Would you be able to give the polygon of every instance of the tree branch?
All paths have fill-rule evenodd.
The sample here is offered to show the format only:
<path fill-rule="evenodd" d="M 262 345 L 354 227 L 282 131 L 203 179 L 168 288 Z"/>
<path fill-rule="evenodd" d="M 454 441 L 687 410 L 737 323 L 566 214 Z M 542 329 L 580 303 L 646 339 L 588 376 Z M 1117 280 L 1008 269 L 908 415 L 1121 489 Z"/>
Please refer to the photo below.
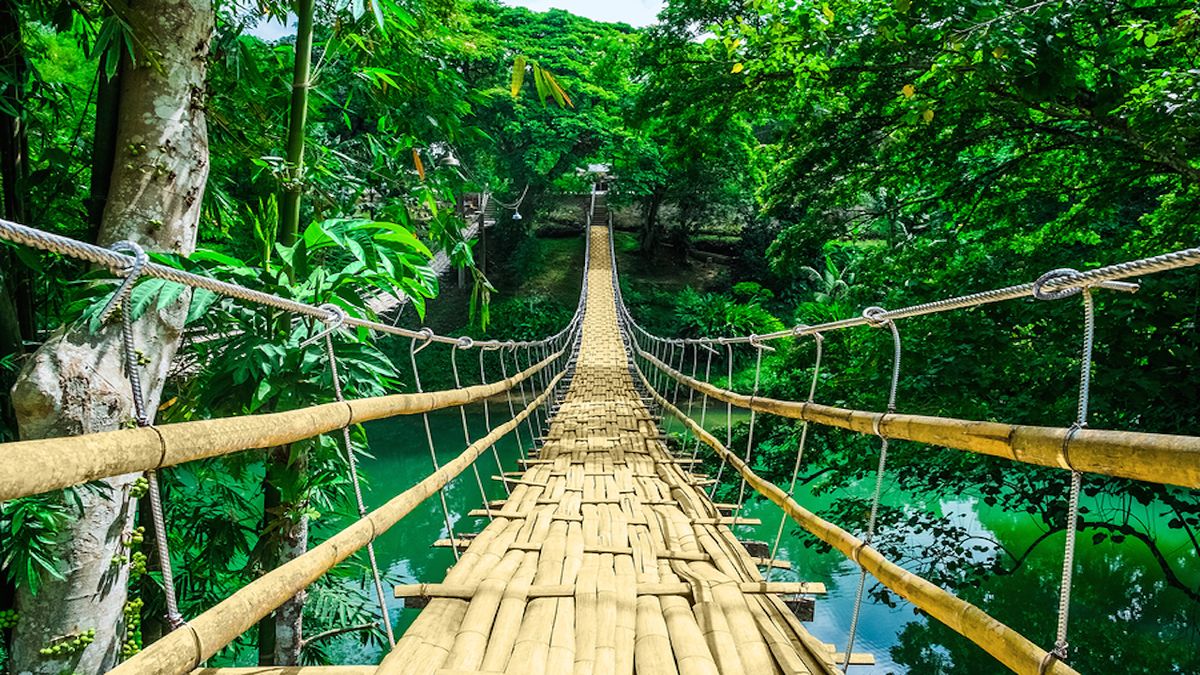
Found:
<path fill-rule="evenodd" d="M 315 635 L 311 637 L 303 639 L 301 643 L 302 648 L 321 640 L 348 633 L 371 629 L 376 625 L 372 622 L 329 630 Z"/>

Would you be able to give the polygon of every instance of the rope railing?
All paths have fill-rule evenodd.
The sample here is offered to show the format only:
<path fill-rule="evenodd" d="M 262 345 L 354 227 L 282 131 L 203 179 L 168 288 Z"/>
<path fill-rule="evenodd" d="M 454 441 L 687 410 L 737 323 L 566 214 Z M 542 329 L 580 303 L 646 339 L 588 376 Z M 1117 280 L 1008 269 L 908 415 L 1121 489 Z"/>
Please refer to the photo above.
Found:
<path fill-rule="evenodd" d="M 1098 268 L 1084 272 L 1071 269 L 1054 270 L 1032 282 L 889 310 L 875 307 L 869 308 L 860 316 L 812 325 L 799 324 L 789 329 L 756 335 L 729 336 L 716 338 L 671 338 L 667 340 L 681 344 L 701 345 L 762 343 L 780 339 L 835 331 L 855 327 L 881 325 L 892 321 L 987 305 L 1010 300 L 1025 298 L 1058 299 L 1078 294 L 1084 288 L 1092 287 L 1136 293 L 1138 285 L 1120 280 L 1200 265 L 1200 246 L 1147 258 Z M 658 340 L 666 339 L 650 333 L 633 321 L 622 302 L 619 308 L 630 321 L 629 326 L 647 339 Z"/>
<path fill-rule="evenodd" d="M 223 296 L 312 318 L 324 322 L 336 320 L 345 326 L 362 328 L 381 333 L 451 345 L 459 343 L 463 338 L 441 335 L 427 329 L 413 330 L 354 316 L 332 316 L 330 307 L 309 304 L 153 262 L 148 262 L 137 270 L 141 275 L 181 284 L 194 289 L 204 289 Z M 105 268 L 122 277 L 128 276 L 135 262 L 135 258 L 112 248 L 107 248 L 0 219 L 0 239 L 31 248 L 67 256 Z M 536 341 L 516 341 L 480 340 L 473 343 L 479 347 L 530 347 L 543 345 L 565 335 L 572 327 L 574 321 L 555 335 Z"/>
<path fill-rule="evenodd" d="M 888 439 L 908 440 L 1070 471 L 1071 477 L 1067 499 L 1067 523 L 1077 518 L 1082 472 L 1200 489 L 1200 438 L 1191 436 L 1089 429 L 1087 422 L 1094 316 L 1091 292 L 1096 288 L 1134 292 L 1139 286 L 1124 279 L 1200 265 L 1200 247 L 1080 272 L 1072 269 L 1052 270 L 1033 282 L 890 310 L 872 306 L 857 317 L 759 335 L 680 339 L 656 336 L 638 324 L 624 303 L 614 276 L 617 310 L 631 350 L 631 368 L 635 369 L 650 401 L 665 413 L 678 417 L 697 440 L 713 448 L 721 461 L 717 483 L 727 465 L 739 472 L 743 487 L 748 483 L 816 537 L 835 547 L 882 583 L 1021 673 L 1074 672 L 1065 663 L 1069 655 L 1066 636 L 1074 562 L 1074 528 L 1067 529 L 1055 645 L 1044 651 L 966 602 L 891 563 L 870 546 L 886 465 Z M 896 413 L 894 403 L 900 368 L 901 340 L 896 322 L 901 319 L 975 307 L 1018 298 L 1059 299 L 1081 295 L 1085 314 L 1077 420 L 1065 429 Z M 788 493 L 751 472 L 754 416 L 760 412 L 879 437 L 881 444 L 871 515 L 863 540 L 853 536 L 798 506 Z M 887 412 L 851 410 L 813 403 L 775 400 L 758 396 L 762 353 L 773 340 L 811 336 L 819 340 L 829 332 L 860 326 L 891 329 L 894 346 Z M 733 381 L 734 344 L 755 348 L 755 391 L 749 396 L 715 386 L 683 372 L 687 347 L 692 348 L 694 365 L 700 348 L 725 359 L 729 382 Z M 727 403 L 726 441 L 724 445 L 677 407 L 681 383 L 689 393 Z M 750 437 L 744 459 L 730 451 L 732 406 L 750 410 Z M 863 595 L 860 582 L 845 654 L 852 650 Z M 654 368 L 648 378 L 641 369 Z M 674 392 L 665 388 L 674 381 Z"/>
<path fill-rule="evenodd" d="M 109 672 L 117 675 L 148 673 L 171 674 L 189 673 L 325 573 L 392 527 L 426 499 L 440 490 L 469 467 L 494 444 L 511 432 L 551 395 L 565 374 L 561 372 L 552 377 L 547 387 L 515 416 L 470 445 L 459 455 L 410 488 L 317 546 L 255 580 L 215 606 L 191 620 L 182 628 L 167 635 Z"/>

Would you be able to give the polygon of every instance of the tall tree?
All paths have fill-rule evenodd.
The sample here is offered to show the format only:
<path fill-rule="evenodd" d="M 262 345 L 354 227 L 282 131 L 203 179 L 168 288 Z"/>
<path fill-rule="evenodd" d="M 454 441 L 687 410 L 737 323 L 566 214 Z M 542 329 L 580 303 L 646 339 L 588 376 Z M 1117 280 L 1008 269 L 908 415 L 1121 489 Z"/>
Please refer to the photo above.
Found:
<path fill-rule="evenodd" d="M 119 7 L 121 21 L 129 27 L 135 58 L 122 61 L 120 109 L 114 145 L 117 149 L 98 241 L 102 246 L 129 238 L 147 249 L 187 253 L 194 248 L 202 197 L 209 168 L 204 92 L 213 14 L 210 0 L 136 0 Z M 130 535 L 136 503 L 128 494 L 136 474 L 103 480 L 97 488 L 77 490 L 81 513 L 61 533 L 57 544 L 61 578 L 44 577 L 36 594 L 27 586 L 18 591 L 18 607 L 23 619 L 14 631 L 13 670 L 32 673 L 100 673 L 112 666 L 118 658 L 125 631 L 123 616 L 127 597 L 128 565 L 118 562 Z M 132 397 L 122 362 L 120 326 L 109 324 L 94 334 L 81 326 L 64 327 L 51 336 L 24 366 L 12 394 L 23 438 L 38 438 L 111 430 L 132 419 Z M 133 324 L 134 339 L 142 356 L 142 378 L 148 410 L 156 409 L 171 360 L 178 346 L 187 306 L 187 294 L 164 308 L 150 309 Z M 76 652 L 48 656 L 40 653 L 49 636 L 70 636 L 94 629 L 95 642 Z"/>
<path fill-rule="evenodd" d="M 29 172 L 28 143 L 24 115 L 28 69 L 21 29 L 21 22 L 16 3 L 7 1 L 0 6 L 0 70 L 8 80 L 0 105 L 0 180 L 3 190 L 4 217 L 22 223 L 29 221 L 25 197 L 26 181 Z M 22 264 L 6 264 L 8 276 L 7 282 L 12 295 L 15 314 L 21 337 L 26 340 L 32 339 L 33 330 L 33 310 L 28 271 Z"/>

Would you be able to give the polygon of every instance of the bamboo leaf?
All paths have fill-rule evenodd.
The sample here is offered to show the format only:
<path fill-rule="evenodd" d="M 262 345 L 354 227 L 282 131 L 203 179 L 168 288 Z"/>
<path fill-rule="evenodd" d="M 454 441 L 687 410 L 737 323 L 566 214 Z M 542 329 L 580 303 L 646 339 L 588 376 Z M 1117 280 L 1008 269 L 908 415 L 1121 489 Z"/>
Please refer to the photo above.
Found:
<path fill-rule="evenodd" d="M 512 97 L 517 97 L 523 85 L 525 75 L 527 60 L 524 56 L 519 56 L 514 59 L 510 89 Z"/>
<path fill-rule="evenodd" d="M 544 105 L 549 94 L 548 87 L 545 81 L 544 71 L 536 64 L 533 66 L 534 80 L 535 88 L 540 101 Z"/>
<path fill-rule="evenodd" d="M 424 181 L 426 176 L 425 169 L 422 161 L 416 148 L 412 149 L 412 157 L 414 165 L 418 173 L 420 180 Z"/>
<path fill-rule="evenodd" d="M 565 102 L 566 107 L 574 108 L 573 102 L 564 88 L 558 83 L 556 78 L 548 71 L 544 71 L 547 79 L 553 90 L 557 103 L 562 108 Z"/>

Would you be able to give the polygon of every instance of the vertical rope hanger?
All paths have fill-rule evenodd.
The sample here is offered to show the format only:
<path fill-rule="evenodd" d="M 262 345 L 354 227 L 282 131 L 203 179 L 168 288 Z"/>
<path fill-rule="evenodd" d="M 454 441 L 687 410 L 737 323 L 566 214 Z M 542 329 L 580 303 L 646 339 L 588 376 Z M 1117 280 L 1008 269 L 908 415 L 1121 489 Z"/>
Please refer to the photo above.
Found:
<path fill-rule="evenodd" d="M 690 419 L 692 418 L 695 390 L 689 386 L 688 388 L 688 396 L 686 417 Z M 693 354 L 691 374 L 692 379 L 695 379 L 698 368 L 698 361 L 699 347 L 693 344 Z M 687 450 L 688 437 L 694 435 L 686 434 L 680 448 L 682 454 L 686 454 Z"/>
<path fill-rule="evenodd" d="M 663 342 L 663 353 L 665 357 L 661 361 L 669 366 L 674 358 L 675 348 L 675 344 L 668 340 Z M 669 378 L 666 374 L 665 370 L 660 368 L 658 371 L 659 378 L 655 388 L 664 394 L 664 400 L 666 397 L 666 387 L 669 382 Z"/>
<path fill-rule="evenodd" d="M 414 383 L 418 393 L 423 393 L 416 357 L 417 353 L 429 345 L 434 334 L 429 328 L 423 328 L 421 332 L 426 336 L 424 341 L 418 346 L 416 337 L 412 338 L 410 345 L 410 361 L 414 377 Z M 456 538 L 443 486 L 438 489 L 438 493 L 451 546 L 450 546 L 456 561 L 460 559 Z M 430 424 L 427 412 L 422 412 L 422 416 L 425 433 L 433 467 L 435 472 L 440 471 L 440 464 L 437 457 Z"/>
<path fill-rule="evenodd" d="M 542 417 L 542 407 L 539 405 L 533 409 L 534 427 L 537 431 L 535 435 L 535 440 L 544 436 L 544 421 Z M 538 395 L 538 391 L 540 384 L 540 377 L 541 373 L 537 373 L 532 376 L 530 383 L 530 399 L 535 399 Z M 525 370 L 533 366 L 533 346 L 524 346 L 522 349 L 526 362 L 524 365 Z M 522 369 L 518 361 L 518 370 Z"/>
<path fill-rule="evenodd" d="M 661 360 L 659 355 L 661 348 L 659 339 L 652 336 L 648 336 L 650 347 L 650 353 L 653 358 Z M 656 366 L 653 371 L 648 371 L 650 374 L 648 380 L 649 382 L 648 387 L 657 390 L 658 374 L 658 370 Z M 650 407 L 652 411 L 658 406 L 655 400 Z M 647 358 L 647 369 L 650 365 L 649 358 Z"/>
<path fill-rule="evenodd" d="M 537 409 L 534 409 L 525 419 L 526 426 L 530 439 L 530 452 L 537 451 L 538 434 L 534 426 L 534 422 L 537 415 Z M 522 370 L 519 358 L 518 349 L 521 348 L 514 344 L 511 349 L 513 358 L 514 376 L 519 374 Z M 534 395 L 526 393 L 527 380 L 523 380 L 520 384 L 521 406 L 525 407 Z M 528 382 L 531 391 L 532 389 L 532 383 Z"/>
<path fill-rule="evenodd" d="M 662 341 L 657 338 L 649 337 L 651 349 L 651 353 L 655 359 L 661 360 L 661 353 L 663 349 Z M 647 369 L 650 373 L 649 382 L 648 386 L 652 389 L 657 391 L 658 387 L 659 370 L 656 365 L 653 370 L 649 370 L 651 365 L 647 358 Z M 648 408 L 652 414 L 658 414 L 657 411 L 659 404 L 652 396 L 649 400 Z"/>
<path fill-rule="evenodd" d="M 485 366 L 485 352 L 490 350 L 485 348 L 481 348 L 478 353 L 479 357 L 479 364 L 480 380 L 482 385 L 487 385 L 488 383 Z M 490 412 L 489 397 L 483 397 L 483 408 L 485 427 L 492 430 Z M 496 464 L 498 473 L 503 473 L 503 467 L 495 442 L 490 447 L 491 453 Z M 512 495 L 507 482 L 502 480 L 500 482 L 506 495 Z"/>
<path fill-rule="evenodd" d="M 131 254 L 133 258 L 119 286 L 101 312 L 99 319 L 101 324 L 105 323 L 119 305 L 121 312 L 122 351 L 125 374 L 130 386 L 135 422 L 139 428 L 152 426 L 153 421 L 145 403 L 133 330 L 133 320 L 128 301 L 133 288 L 149 261 L 148 255 L 141 246 L 134 242 L 126 240 L 115 243 L 111 248 L 115 251 Z M 165 618 L 171 630 L 179 629 L 185 623 L 178 606 L 161 497 L 161 488 L 156 470 L 144 471 L 148 484 L 148 497 L 155 537 L 156 548 L 162 580 L 166 611 Z"/>
<path fill-rule="evenodd" d="M 541 410 L 539 405 L 532 412 L 534 427 L 535 431 L 534 436 L 535 440 L 542 436 Z M 533 361 L 530 355 L 531 347 L 521 347 L 521 352 L 524 354 L 526 362 L 522 364 L 517 360 L 516 368 L 518 372 L 529 367 Z M 539 384 L 538 375 L 536 374 L 529 380 L 530 392 L 530 398 L 536 397 Z M 528 403 L 530 399 L 527 399 L 523 402 Z"/>
<path fill-rule="evenodd" d="M 731 389 L 733 385 L 733 357 L 732 344 L 723 338 L 719 338 L 717 342 L 722 343 L 726 346 L 727 376 L 727 381 L 726 386 Z M 732 402 L 726 401 L 726 441 L 725 448 L 730 448 L 732 444 Z M 723 473 L 728 461 L 726 454 L 723 454 L 721 463 L 716 477 L 710 491 L 709 498 L 715 501 L 715 493 L 720 484 Z"/>
<path fill-rule="evenodd" d="M 527 459 L 526 448 L 521 437 L 519 423 L 513 429 L 521 459 Z M 516 418 L 516 414 L 512 396 L 512 388 L 511 386 L 506 389 L 506 397 L 510 420 Z M 498 354 L 498 358 L 501 368 L 501 375 L 506 381 L 508 378 L 507 367 L 504 355 L 504 348 L 501 348 Z M 507 482 L 503 480 L 501 482 L 505 483 L 507 491 Z M 531 438 L 531 447 L 533 442 Z"/>
<path fill-rule="evenodd" d="M 744 460 L 748 468 L 751 464 L 751 457 L 754 444 L 754 433 L 757 416 L 753 404 L 758 395 L 763 351 L 775 351 L 775 349 L 761 342 L 756 335 L 751 335 L 750 344 L 756 348 L 755 371 L 752 392 L 750 398 L 750 415 L 746 450 Z M 740 516 L 744 506 L 747 481 L 743 474 L 740 483 L 737 506 L 734 516 L 735 521 Z"/>
<path fill-rule="evenodd" d="M 893 360 L 886 412 L 881 416 L 875 418 L 874 432 L 880 439 L 880 452 L 867 529 L 863 541 L 866 546 L 871 545 L 875 534 L 878 509 L 882 491 L 889 441 L 882 433 L 882 422 L 886 416 L 895 412 L 897 390 L 900 372 L 902 351 L 899 331 L 894 321 L 879 318 L 886 311 L 882 308 L 873 306 L 863 310 L 863 316 L 873 328 L 887 327 L 890 331 L 893 339 Z M 844 673 L 849 667 L 861 612 L 867 572 L 860 564 L 860 575 L 842 669 Z"/>
<path fill-rule="evenodd" d="M 546 396 L 541 406 L 544 416 L 545 435 L 549 433 L 550 420 L 553 401 L 552 396 Z M 541 391 L 547 391 L 550 387 L 550 373 L 548 368 L 543 368 L 539 373 L 539 377 L 542 383 L 541 387 Z M 543 342 L 538 348 L 538 363 L 550 357 L 551 352 L 549 343 Z"/>
<path fill-rule="evenodd" d="M 1055 300 L 1078 294 L 1082 295 L 1083 313 L 1082 344 L 1076 420 L 1069 429 L 1063 443 L 1062 451 L 1063 461 L 1071 471 L 1069 489 L 1062 576 L 1059 596 L 1055 643 L 1053 649 L 1049 650 L 1040 665 L 1039 672 L 1045 672 L 1054 660 L 1066 662 L 1069 657 L 1069 646 L 1067 639 L 1070 604 L 1072 590 L 1082 473 L 1071 466 L 1069 456 L 1069 445 L 1073 438 L 1087 426 L 1090 400 L 1090 383 L 1093 355 L 1095 327 L 1095 313 L 1094 300 L 1090 286 L 1062 291 L 1044 291 L 1044 285 L 1052 279 L 1078 274 L 1075 269 L 1061 268 L 1046 273 L 1034 282 L 1033 295 L 1040 300 Z"/>
<path fill-rule="evenodd" d="M 706 357 L 706 362 L 704 379 L 705 383 L 710 383 L 711 377 L 711 368 L 713 355 L 718 353 L 708 343 L 701 343 L 704 348 L 708 353 Z M 705 428 L 706 415 L 709 402 L 709 398 L 706 391 L 702 397 L 699 425 L 701 429 Z M 696 436 L 691 458 L 694 463 L 698 455 L 701 444 L 699 436 Z"/>
<path fill-rule="evenodd" d="M 699 346 L 693 345 L 691 376 L 694 380 L 698 371 L 698 364 Z M 690 418 L 693 410 L 695 390 L 689 386 L 688 388 L 687 411 L 686 416 Z"/>
<path fill-rule="evenodd" d="M 794 497 L 798 474 L 807 442 L 809 431 L 809 422 L 806 418 L 801 425 L 801 433 L 787 495 L 789 499 Z M 823 344 L 824 336 L 820 333 L 813 333 L 815 340 L 815 358 L 812 377 L 806 402 L 810 404 L 814 402 L 816 388 L 820 371 L 823 352 Z M 767 568 L 766 581 L 770 581 L 775 567 L 775 563 L 782 536 L 788 516 L 786 512 L 782 512 L 776 536 L 773 543 L 770 556 L 770 563 Z"/>
<path fill-rule="evenodd" d="M 324 340 L 326 358 L 330 367 L 331 382 L 335 400 L 339 402 L 345 402 L 338 363 L 332 337 L 345 321 L 347 315 L 341 307 L 328 303 L 320 305 L 331 314 L 324 320 L 325 328 L 298 345 L 303 348 L 320 340 Z M 373 539 L 365 544 L 374 587 L 381 614 L 381 619 L 389 645 L 395 647 L 395 638 L 374 546 Z M 358 514 L 360 518 L 366 517 L 367 511 L 361 488 L 357 465 L 348 424 L 341 428 L 342 443 L 347 462 L 349 477 Z"/>
<path fill-rule="evenodd" d="M 464 336 L 451 347 L 451 360 L 452 372 L 455 384 L 455 389 L 461 389 L 462 387 L 457 361 L 457 353 L 460 348 L 468 349 L 474 346 L 474 342 L 470 337 Z M 489 520 L 493 520 L 490 503 L 479 470 L 477 461 L 472 461 L 471 466 L 483 504 L 485 512 Z M 467 417 L 464 405 L 458 405 L 465 445 L 468 449 L 472 443 Z"/>
<path fill-rule="evenodd" d="M 681 342 L 680 347 L 679 361 L 676 368 L 677 372 L 683 373 L 684 368 L 684 363 L 686 358 L 687 344 Z M 680 384 L 681 384 L 679 380 L 675 378 L 673 391 L 671 397 L 671 404 L 678 407 L 678 400 Z"/>

